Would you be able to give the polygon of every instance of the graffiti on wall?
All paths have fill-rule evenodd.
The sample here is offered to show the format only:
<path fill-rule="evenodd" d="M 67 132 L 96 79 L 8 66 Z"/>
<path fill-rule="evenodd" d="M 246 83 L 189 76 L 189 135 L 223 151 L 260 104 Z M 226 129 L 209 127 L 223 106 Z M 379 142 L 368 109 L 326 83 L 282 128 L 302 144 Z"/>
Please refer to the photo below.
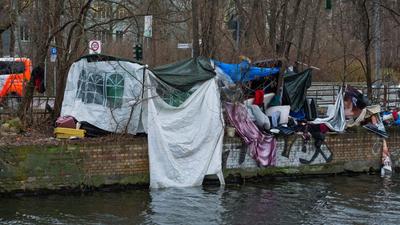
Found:
<path fill-rule="evenodd" d="M 303 165 L 308 165 L 330 163 L 333 159 L 333 154 L 328 145 L 324 142 L 320 143 L 317 148 L 313 139 L 312 139 L 305 143 L 300 135 L 295 137 L 292 136 L 289 138 L 278 139 L 276 157 L 276 167 L 295 167 Z M 228 168 L 253 168 L 258 167 L 257 163 L 251 157 L 245 144 L 239 143 L 226 143 L 224 146 L 224 151 L 223 164 Z"/>
<path fill-rule="evenodd" d="M 284 144 L 283 151 L 281 155 L 282 156 L 288 159 L 290 158 L 290 153 L 297 152 L 301 151 L 303 156 L 299 156 L 298 159 L 301 164 L 312 164 L 319 156 L 327 163 L 331 162 L 333 158 L 333 155 L 327 144 L 325 142 L 321 142 L 316 144 L 315 140 L 304 141 L 301 137 L 297 137 L 291 141 L 289 138 L 284 138 Z"/>

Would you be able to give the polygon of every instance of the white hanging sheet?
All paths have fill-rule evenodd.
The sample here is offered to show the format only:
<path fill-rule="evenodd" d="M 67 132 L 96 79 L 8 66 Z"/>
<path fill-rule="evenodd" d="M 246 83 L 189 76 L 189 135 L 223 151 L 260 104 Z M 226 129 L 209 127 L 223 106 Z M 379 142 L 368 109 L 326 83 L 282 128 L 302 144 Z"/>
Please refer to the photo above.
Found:
<path fill-rule="evenodd" d="M 313 124 L 324 124 L 331 130 L 338 132 L 343 132 L 345 128 L 346 124 L 344 109 L 343 92 L 341 88 L 339 92 L 340 93 L 338 93 L 334 107 L 333 113 L 326 118 L 318 118 L 313 121 L 310 122 Z"/>
<path fill-rule="evenodd" d="M 201 185 L 205 175 L 212 174 L 216 174 L 219 178 L 221 184 L 224 184 L 222 169 L 222 153 L 224 129 L 219 91 L 215 79 L 211 79 L 205 82 L 178 107 L 171 106 L 165 102 L 158 96 L 155 86 L 160 85 L 161 81 L 157 79 L 149 72 L 149 78 L 145 81 L 150 83 L 147 90 L 147 118 L 147 124 L 145 124 L 148 134 L 149 155 L 150 167 L 150 187 L 153 188 L 197 186 Z"/>

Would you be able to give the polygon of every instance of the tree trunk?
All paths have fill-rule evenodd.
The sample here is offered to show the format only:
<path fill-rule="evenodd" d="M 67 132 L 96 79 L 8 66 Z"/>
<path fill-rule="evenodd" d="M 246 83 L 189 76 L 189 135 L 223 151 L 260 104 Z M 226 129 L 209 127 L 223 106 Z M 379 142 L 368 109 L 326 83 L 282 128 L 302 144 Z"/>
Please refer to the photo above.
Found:
<path fill-rule="evenodd" d="M 246 16 L 242 5 L 243 3 L 243 2 L 239 0 L 234 0 L 237 11 L 236 19 L 237 23 L 236 30 L 236 55 L 239 54 L 241 54 L 242 42 L 242 30 L 245 30 L 245 20 Z"/>
<path fill-rule="evenodd" d="M 267 48 L 268 38 L 267 40 L 266 21 L 266 15 L 264 12 L 264 3 L 263 1 L 253 0 L 256 2 L 257 6 L 255 13 L 255 17 L 257 18 L 255 22 L 255 28 L 253 31 L 257 41 L 261 49 L 261 57 L 266 58 L 270 54 L 270 50 Z"/>
<path fill-rule="evenodd" d="M 267 17 L 269 28 L 269 43 L 274 54 L 275 53 L 277 52 L 276 43 L 276 30 L 278 14 L 279 10 L 278 9 L 278 0 L 272 0 L 269 9 L 270 7 L 270 12 Z"/>
<path fill-rule="evenodd" d="M 277 47 L 277 53 L 278 57 L 283 57 L 285 49 L 286 39 L 286 30 L 287 18 L 287 14 L 289 2 L 288 0 L 285 0 L 283 4 L 283 12 L 281 20 L 280 31 L 279 45 Z"/>
<path fill-rule="evenodd" d="M 48 50 L 47 39 L 49 35 L 50 24 L 49 23 L 50 17 L 48 13 L 44 13 L 50 11 L 50 2 L 47 0 L 37 1 L 36 4 L 34 14 L 37 22 L 31 26 L 31 34 L 32 42 L 36 50 L 33 56 L 33 63 L 34 67 L 40 66 L 43 69 L 45 66 L 45 58 L 46 60 Z M 23 97 L 22 102 L 18 110 L 18 114 L 21 120 L 21 121 L 25 122 L 26 116 L 33 99 L 34 93 L 34 84 L 32 79 L 30 79 L 27 84 L 26 88 L 24 89 L 24 93 Z"/>
<path fill-rule="evenodd" d="M 68 75 L 68 67 L 62 66 L 62 67 L 57 69 L 58 78 L 56 82 L 57 87 L 56 92 L 54 108 L 53 120 L 54 119 L 60 116 L 62 105 L 63 100 L 64 96 L 64 92 Z M 60 63 L 59 66 L 61 66 Z"/>
<path fill-rule="evenodd" d="M 256 21 L 260 19 L 261 18 L 256 18 L 257 14 L 257 10 L 259 6 L 260 1 L 256 0 L 252 0 L 252 6 L 248 17 L 249 19 L 247 24 L 246 27 L 240 26 L 243 28 L 244 32 L 244 47 L 243 49 L 245 50 L 244 54 L 249 55 L 255 52 L 252 48 L 252 46 L 255 41 L 255 32 L 257 29 L 256 25 Z"/>
<path fill-rule="evenodd" d="M 367 46 L 365 46 L 364 53 L 365 60 L 366 64 L 366 72 L 365 77 L 366 75 L 367 89 L 367 94 L 369 99 L 372 99 L 372 81 L 371 70 L 372 72 L 371 66 L 370 53 L 370 49 L 369 45 Z"/>
<path fill-rule="evenodd" d="M 302 26 L 301 26 L 299 35 L 298 39 L 297 48 L 297 52 L 296 61 L 301 62 L 303 61 L 303 54 L 304 56 L 303 49 L 303 44 L 305 31 L 307 23 L 308 20 L 307 20 L 309 9 L 309 4 L 304 4 L 305 9 L 302 22 Z"/>
<path fill-rule="evenodd" d="M 315 14 L 314 21 L 313 19 L 312 35 L 310 47 L 308 57 L 308 65 L 311 65 L 312 58 L 314 51 L 315 46 L 317 38 L 317 33 L 319 17 L 321 7 L 322 3 L 322 0 L 318 0 L 318 2 L 315 11 L 314 9 Z"/>
<path fill-rule="evenodd" d="M 78 51 L 84 39 L 83 35 L 84 33 L 84 25 L 86 21 L 87 14 L 93 0 L 88 0 L 82 7 L 77 19 L 77 21 L 71 28 L 68 33 L 67 38 L 65 42 L 60 34 L 59 38 L 56 37 L 56 44 L 59 46 L 64 46 L 64 50 L 60 50 L 60 59 L 56 62 L 58 63 L 57 70 L 57 85 L 56 96 L 54 106 L 54 112 L 53 117 L 56 118 L 60 115 L 64 94 L 68 74 L 68 70 L 73 61 L 81 54 Z M 69 52 L 68 49 L 73 49 L 73 51 Z M 59 45 L 58 42 L 64 45 Z"/>
<path fill-rule="evenodd" d="M 298 16 L 298 15 L 300 8 L 301 0 L 297 0 L 295 6 L 295 7 L 289 22 L 289 26 L 287 30 L 286 38 L 285 53 L 285 59 L 287 60 L 289 59 L 290 49 L 293 37 L 293 33 L 296 27 L 296 23 Z"/>
<path fill-rule="evenodd" d="M 192 45 L 193 57 L 195 58 L 199 56 L 200 50 L 199 45 L 199 41 L 198 24 L 199 24 L 198 19 L 198 0 L 192 0 L 192 35 L 193 41 Z"/>
<path fill-rule="evenodd" d="M 10 28 L 10 35 L 9 52 L 10 56 L 13 57 L 15 56 L 15 26 L 13 22 Z"/>
<path fill-rule="evenodd" d="M 202 46 L 201 50 L 202 54 L 203 55 L 210 58 L 214 58 L 216 46 L 215 45 L 216 27 L 218 8 L 219 10 L 218 4 L 219 4 L 218 0 L 205 0 L 205 6 L 202 14 L 202 18 L 204 18 L 204 23 L 202 23 L 201 30 L 202 30 L 201 34 L 202 38 Z"/>
<path fill-rule="evenodd" d="M 374 0 L 373 3 L 373 8 L 374 12 L 373 23 L 374 32 L 373 32 L 375 47 L 375 80 L 377 81 L 377 85 L 381 83 L 382 76 L 381 71 L 381 60 L 382 56 L 381 49 L 381 24 L 380 7 L 381 1 L 379 0 Z"/>
<path fill-rule="evenodd" d="M 2 35 L 3 31 L 0 31 L 0 57 L 4 56 L 3 55 L 3 40 Z"/>

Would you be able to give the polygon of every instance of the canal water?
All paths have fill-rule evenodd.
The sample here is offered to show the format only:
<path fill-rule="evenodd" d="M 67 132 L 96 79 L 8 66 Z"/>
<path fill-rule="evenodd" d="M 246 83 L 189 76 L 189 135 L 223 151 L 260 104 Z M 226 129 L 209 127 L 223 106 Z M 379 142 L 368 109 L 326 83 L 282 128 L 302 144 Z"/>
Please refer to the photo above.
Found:
<path fill-rule="evenodd" d="M 35 197 L 0 198 L 0 224 L 400 224 L 400 177 L 384 178 L 374 175 L 360 175 L 350 177 L 344 176 L 290 180 L 271 181 L 254 184 L 245 184 L 240 186 L 187 188 L 156 190 L 133 190 L 121 192 L 98 192 L 82 195 L 51 195 Z"/>

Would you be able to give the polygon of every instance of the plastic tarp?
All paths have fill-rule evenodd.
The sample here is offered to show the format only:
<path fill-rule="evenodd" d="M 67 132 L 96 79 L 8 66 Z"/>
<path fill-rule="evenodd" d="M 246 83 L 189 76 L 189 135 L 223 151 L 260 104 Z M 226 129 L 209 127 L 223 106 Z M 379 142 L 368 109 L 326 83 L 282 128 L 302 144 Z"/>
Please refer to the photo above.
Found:
<path fill-rule="evenodd" d="M 111 58 L 106 58 L 106 60 L 93 60 L 89 57 L 84 57 L 72 64 L 69 71 L 62 105 L 61 116 L 69 115 L 74 117 L 79 121 L 85 121 L 97 127 L 106 131 L 120 133 L 127 132 L 133 134 L 144 131 L 139 124 L 142 107 L 141 103 L 143 88 L 142 82 L 144 66 L 130 61 Z"/>
<path fill-rule="evenodd" d="M 193 58 L 184 60 L 176 63 L 164 65 L 156 68 L 152 70 L 157 77 L 161 80 L 170 85 L 182 91 L 187 91 L 193 87 L 196 83 L 205 81 L 210 79 L 214 77 L 215 75 L 214 69 L 211 64 L 209 59 L 202 57 Z"/>
<path fill-rule="evenodd" d="M 343 132 L 346 126 L 346 122 L 344 108 L 343 91 L 341 88 L 336 98 L 336 103 L 335 101 L 334 109 L 327 118 L 318 118 L 313 121 L 309 123 L 316 124 L 324 124 L 331 130 L 338 132 Z"/>
<path fill-rule="evenodd" d="M 216 67 L 217 67 L 234 82 L 244 82 L 253 80 L 260 77 L 270 76 L 279 73 L 279 69 L 278 67 L 272 68 L 264 68 L 251 66 L 247 61 L 242 61 L 241 63 L 237 64 L 232 64 L 224 63 L 219 61 L 213 60 L 214 63 Z"/>
<path fill-rule="evenodd" d="M 300 73 L 293 73 L 285 74 L 284 79 L 284 89 L 283 104 L 291 105 L 291 111 L 298 112 L 303 106 L 305 102 L 306 98 L 307 89 L 311 86 L 312 74 L 312 69 L 307 69 Z"/>
<path fill-rule="evenodd" d="M 147 117 L 148 140 L 149 148 L 150 174 L 150 187 L 153 188 L 197 186 L 201 185 L 205 175 L 212 174 L 216 174 L 219 178 L 221 184 L 224 184 L 222 169 L 222 153 L 224 130 L 224 126 L 219 91 L 216 83 L 216 79 L 211 79 L 205 82 L 187 99 L 179 106 L 175 107 L 168 104 L 158 95 L 155 86 L 162 81 L 155 78 L 149 80 L 150 84 L 147 93 Z"/>

